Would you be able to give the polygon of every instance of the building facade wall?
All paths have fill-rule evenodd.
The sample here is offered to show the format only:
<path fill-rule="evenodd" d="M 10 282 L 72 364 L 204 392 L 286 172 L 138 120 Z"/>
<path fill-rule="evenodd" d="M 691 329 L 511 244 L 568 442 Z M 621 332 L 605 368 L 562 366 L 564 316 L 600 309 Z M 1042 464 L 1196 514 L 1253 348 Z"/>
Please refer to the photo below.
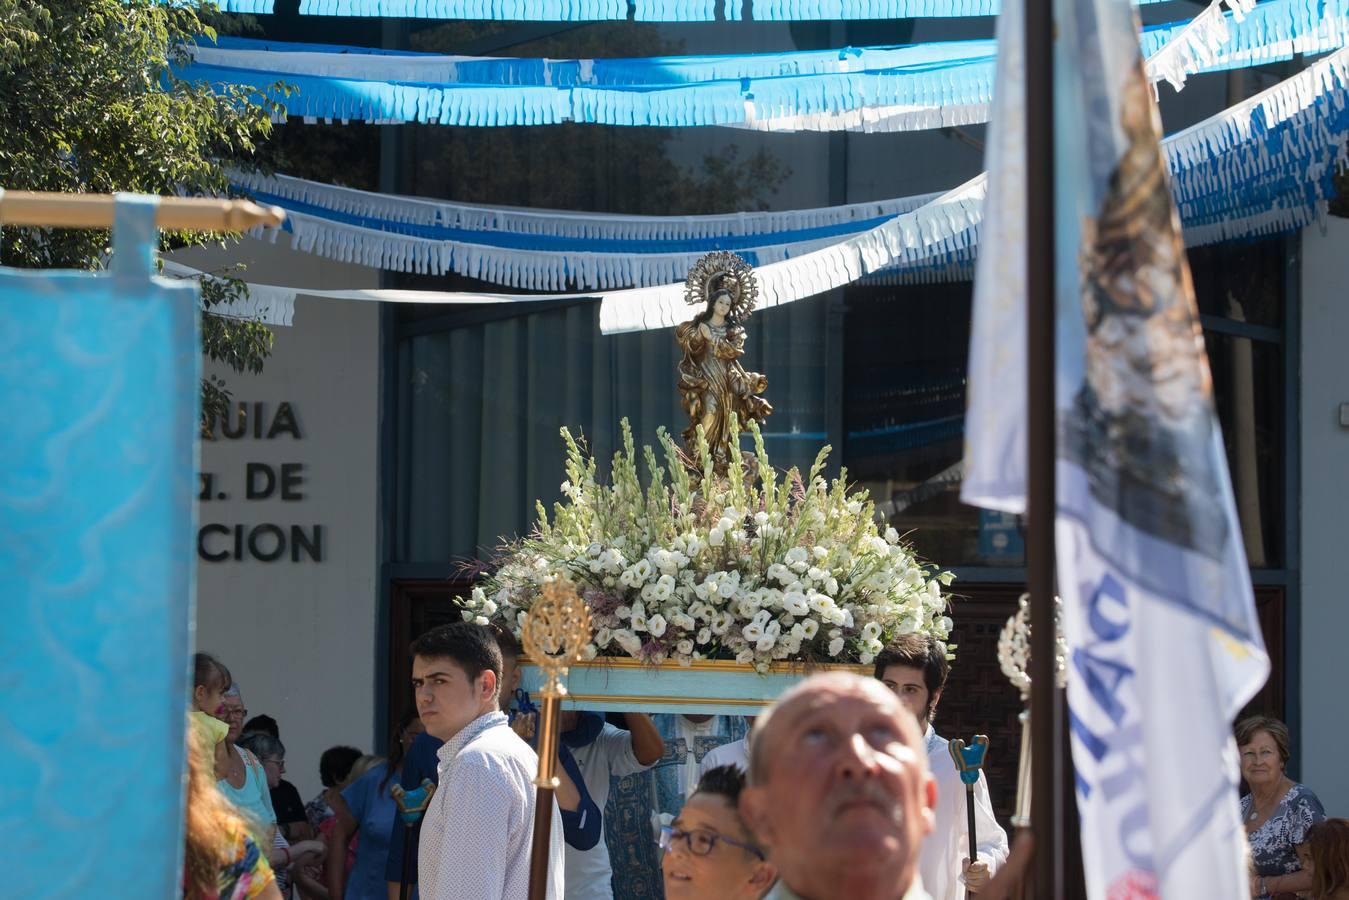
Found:
<path fill-rule="evenodd" d="M 207 367 L 224 379 L 233 396 L 229 437 L 217 422 L 214 439 L 201 441 L 201 466 L 206 499 L 198 499 L 197 648 L 217 655 L 232 669 L 250 716 L 265 713 L 277 719 L 287 752 L 288 777 L 306 800 L 319 791 L 318 760 L 324 748 L 347 743 L 370 753 L 379 743 L 375 732 L 377 645 L 377 503 L 379 424 L 379 305 L 301 297 L 296 300 L 292 327 L 275 327 L 275 343 L 261 375 L 240 375 L 211 363 Z M 247 240 L 232 250 L 229 258 L 247 260 L 246 279 L 257 283 L 324 288 L 375 287 L 378 273 Z M 177 256 L 185 264 L 210 270 L 210 256 Z M 238 418 L 240 402 L 247 407 L 242 429 Z"/>
<path fill-rule="evenodd" d="M 1301 779 L 1319 795 L 1331 815 L 1349 812 L 1349 772 L 1343 764 L 1341 749 L 1349 739 L 1343 672 L 1344 638 L 1349 632 L 1349 606 L 1345 591 L 1349 583 L 1348 528 L 1345 518 L 1349 508 L 1349 426 L 1341 424 L 1341 405 L 1349 402 L 1349 364 L 1345 343 L 1349 336 L 1349 308 L 1344 289 L 1349 280 L 1349 259 L 1343 249 L 1349 245 L 1349 220 L 1331 217 L 1323 230 L 1314 225 L 1303 234 L 1301 333 L 1301 610 L 1300 637 Z"/>

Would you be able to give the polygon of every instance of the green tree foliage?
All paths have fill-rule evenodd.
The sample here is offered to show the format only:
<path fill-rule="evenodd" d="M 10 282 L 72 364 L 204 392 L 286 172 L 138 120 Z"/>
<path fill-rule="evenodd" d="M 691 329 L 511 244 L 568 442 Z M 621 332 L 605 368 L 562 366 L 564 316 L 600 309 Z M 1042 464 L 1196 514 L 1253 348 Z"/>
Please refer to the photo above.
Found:
<path fill-rule="evenodd" d="M 201 35 L 213 36 L 219 15 L 213 4 L 163 3 L 153 0 L 0 0 L 0 187 L 17 190 L 103 193 L 125 191 L 153 194 L 214 194 L 228 191 L 227 166 L 247 162 L 270 129 L 270 108 L 251 92 L 234 90 L 218 95 L 204 85 L 187 84 L 173 78 L 169 65 L 182 57 L 184 44 Z M 108 231 L 0 228 L 0 263 L 21 267 L 100 268 L 110 252 Z M 259 372 L 273 342 L 266 324 L 214 316 L 208 309 L 245 291 L 243 283 L 227 278 L 204 278 L 203 353 L 239 372 Z M 203 379 L 202 430 L 226 405 L 228 394 L 222 379 Z M 224 242 L 225 235 L 200 233 L 164 233 L 163 249 Z"/>

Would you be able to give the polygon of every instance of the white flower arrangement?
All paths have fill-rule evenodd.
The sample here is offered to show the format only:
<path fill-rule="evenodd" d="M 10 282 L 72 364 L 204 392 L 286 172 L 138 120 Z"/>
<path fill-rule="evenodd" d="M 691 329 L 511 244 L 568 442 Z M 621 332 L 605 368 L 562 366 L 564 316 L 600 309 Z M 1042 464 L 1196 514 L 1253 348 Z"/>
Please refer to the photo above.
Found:
<path fill-rule="evenodd" d="M 595 632 L 585 657 L 627 655 L 655 665 L 670 659 L 687 666 L 700 659 L 733 659 L 765 672 L 775 662 L 870 664 L 887 642 L 902 633 L 923 632 L 945 643 L 951 629 L 943 589 L 954 577 L 921 564 L 893 527 L 879 531 L 866 492 L 847 492 L 846 471 L 830 484 L 820 475 L 830 447 L 822 448 L 805 479 L 794 468 L 781 477 L 771 468 L 758 427 L 750 423 L 756 454 L 733 461 L 724 477 L 718 476 L 704 444 L 699 446 L 704 490 L 696 490 L 684 458 L 663 428 L 657 433 L 666 461 L 662 467 L 650 445 L 641 453 L 650 478 L 643 488 L 629 423 L 622 420 L 623 450 L 614 455 L 611 484 L 598 482 L 595 464 L 565 427 L 561 433 L 567 449 L 563 501 L 554 505 L 552 520 L 540 502 L 535 532 L 502 548 L 494 573 L 465 600 L 464 618 L 482 623 L 493 621 L 517 631 L 542 585 L 562 576 L 576 584 L 589 608 Z"/>

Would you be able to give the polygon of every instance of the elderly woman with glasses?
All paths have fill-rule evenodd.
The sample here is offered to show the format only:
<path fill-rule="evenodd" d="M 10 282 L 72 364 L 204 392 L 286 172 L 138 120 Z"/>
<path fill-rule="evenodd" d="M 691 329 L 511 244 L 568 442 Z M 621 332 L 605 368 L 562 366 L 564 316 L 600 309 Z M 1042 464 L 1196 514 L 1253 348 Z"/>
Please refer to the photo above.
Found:
<path fill-rule="evenodd" d="M 734 765 L 712 768 L 703 775 L 695 790 L 672 823 L 661 829 L 660 846 L 663 851 L 662 868 L 665 896 L 669 900 L 758 900 L 766 895 L 776 879 L 776 869 L 766 858 L 736 810 L 745 777 Z"/>
<path fill-rule="evenodd" d="M 284 899 L 293 895 L 292 887 L 298 885 L 306 895 L 321 896 L 323 888 L 319 882 L 305 876 L 305 867 L 322 859 L 327 846 L 320 840 L 303 840 L 292 844 L 278 831 L 273 834 L 273 850 L 281 852 L 284 858 L 284 865 L 274 867 L 278 887 Z M 239 747 L 253 755 L 259 762 L 269 789 L 277 787 L 285 770 L 285 748 L 279 739 L 263 732 L 246 732 L 239 741 Z"/>
<path fill-rule="evenodd" d="M 1280 721 L 1267 717 L 1252 717 L 1239 722 L 1234 731 L 1240 755 L 1241 775 L 1251 791 L 1241 798 L 1240 808 L 1251 850 L 1255 873 L 1251 880 L 1251 897 L 1261 900 L 1292 898 L 1312 887 L 1311 874 L 1303 870 L 1297 856 L 1297 848 L 1313 825 L 1326 819 L 1322 804 L 1311 790 L 1287 777 L 1286 768 L 1290 755 L 1290 739 L 1287 727 Z"/>

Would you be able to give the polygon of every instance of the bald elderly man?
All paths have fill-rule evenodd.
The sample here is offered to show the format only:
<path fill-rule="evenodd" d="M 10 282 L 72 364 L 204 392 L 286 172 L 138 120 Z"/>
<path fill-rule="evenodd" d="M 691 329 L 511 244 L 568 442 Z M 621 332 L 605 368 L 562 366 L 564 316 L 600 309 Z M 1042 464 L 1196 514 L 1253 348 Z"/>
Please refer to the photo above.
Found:
<path fill-rule="evenodd" d="M 739 800 L 740 811 L 781 875 L 768 900 L 929 900 L 918 873 L 921 842 L 932 831 L 936 791 L 922 737 L 913 715 L 878 681 L 849 674 L 834 673 L 809 677 L 779 698 L 757 722 L 751 751 L 749 783 Z"/>

